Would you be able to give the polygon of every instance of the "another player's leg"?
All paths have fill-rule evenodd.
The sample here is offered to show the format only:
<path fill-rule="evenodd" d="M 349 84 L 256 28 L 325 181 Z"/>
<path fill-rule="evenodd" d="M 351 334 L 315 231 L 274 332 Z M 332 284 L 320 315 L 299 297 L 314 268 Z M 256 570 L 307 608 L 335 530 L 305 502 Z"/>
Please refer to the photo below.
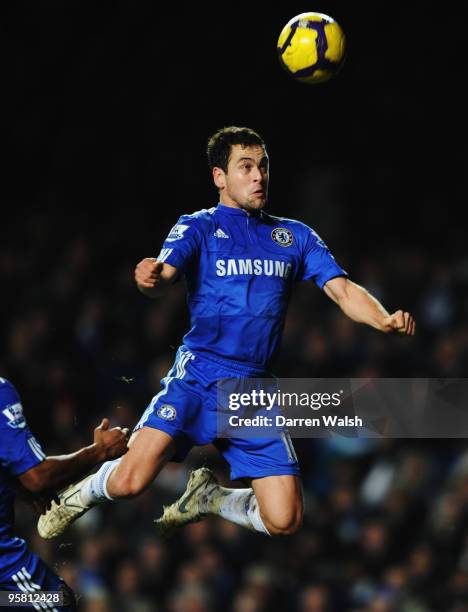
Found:
<path fill-rule="evenodd" d="M 61 535 L 69 525 L 94 506 L 105 501 L 110 501 L 135 497 L 145 490 L 153 481 L 163 467 L 172 457 L 175 451 L 174 439 L 166 432 L 149 427 L 144 427 L 133 433 L 129 443 L 129 450 L 122 458 L 104 463 L 98 471 L 64 490 L 59 494 L 60 504 L 53 502 L 50 510 L 38 520 L 38 531 L 42 537 L 48 539 Z"/>

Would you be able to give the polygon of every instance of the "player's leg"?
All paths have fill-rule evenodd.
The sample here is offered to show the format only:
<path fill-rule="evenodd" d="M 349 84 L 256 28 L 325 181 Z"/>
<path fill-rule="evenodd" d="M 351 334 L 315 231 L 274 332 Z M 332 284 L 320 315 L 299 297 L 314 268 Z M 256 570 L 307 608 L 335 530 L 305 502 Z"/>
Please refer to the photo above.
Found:
<path fill-rule="evenodd" d="M 249 480 L 252 484 L 252 488 L 233 489 L 219 486 L 213 474 L 206 467 L 192 472 L 186 491 L 180 499 L 165 509 L 161 518 L 156 521 L 156 529 L 163 535 L 168 535 L 176 528 L 198 520 L 208 515 L 216 515 L 251 530 L 271 535 L 288 535 L 294 533 L 301 526 L 303 510 L 303 499 L 299 467 L 290 436 L 284 433 L 278 438 L 266 440 L 218 440 L 216 444 L 231 466 L 231 478 Z"/>
<path fill-rule="evenodd" d="M 174 438 L 166 432 L 150 427 L 143 427 L 132 434 L 128 451 L 122 458 L 104 463 L 98 471 L 64 490 L 59 496 L 60 504 L 52 503 L 52 507 L 46 514 L 41 516 L 38 523 L 38 530 L 41 536 L 47 539 L 57 537 L 71 524 L 91 508 L 102 502 L 135 497 L 147 488 L 165 465 L 173 457 L 175 450 Z"/>
<path fill-rule="evenodd" d="M 253 488 L 239 489 L 227 489 L 222 497 L 217 500 L 214 493 L 212 511 L 226 519 L 254 530 L 272 535 L 286 535 L 294 533 L 299 528 L 302 521 L 303 501 L 299 465 L 292 441 L 286 430 L 274 438 L 264 439 L 230 439 L 218 442 L 218 448 L 231 466 L 231 480 L 241 479 L 250 481 Z"/>
<path fill-rule="evenodd" d="M 129 442 L 129 451 L 120 459 L 107 463 L 108 469 L 103 465 L 90 481 L 87 490 L 89 501 L 99 501 L 129 498 L 135 497 L 144 491 L 153 481 L 162 469 L 175 453 L 175 441 L 167 432 L 149 427 L 145 427 L 133 433 Z M 104 473 L 104 477 L 100 477 L 100 472 Z"/>
<path fill-rule="evenodd" d="M 301 480 L 297 475 L 285 474 L 252 479 L 252 488 L 234 489 L 217 486 L 212 488 L 200 502 L 201 513 L 216 515 L 249 529 L 270 535 L 290 535 L 296 532 L 302 524 L 303 510 L 303 500 Z"/>
<path fill-rule="evenodd" d="M 296 532 L 302 524 L 303 508 L 303 500 L 301 480 L 297 475 L 276 475 L 253 479 L 251 488 L 229 488 L 220 486 L 209 469 L 202 468 L 192 472 L 186 490 L 179 500 L 164 509 L 164 514 L 156 523 L 156 529 L 162 535 L 169 536 L 173 530 L 186 524 L 195 522 L 209 515 L 216 515 L 251 530 L 270 535 L 290 535 Z"/>

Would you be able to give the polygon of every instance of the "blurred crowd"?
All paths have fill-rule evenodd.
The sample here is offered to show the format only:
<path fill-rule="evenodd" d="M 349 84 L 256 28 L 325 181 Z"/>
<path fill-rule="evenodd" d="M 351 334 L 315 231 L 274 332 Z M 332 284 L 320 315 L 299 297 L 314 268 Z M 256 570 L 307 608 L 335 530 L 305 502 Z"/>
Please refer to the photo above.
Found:
<path fill-rule="evenodd" d="M 221 610 L 232 612 L 468 612 L 468 447 L 464 440 L 297 440 L 295 444 L 303 467 L 306 507 L 304 527 L 297 535 L 282 540 L 255 535 L 223 520 L 210 519 L 183 529 L 168 543 L 154 537 L 151 521 L 184 490 L 189 468 L 206 464 L 214 467 L 222 483 L 229 483 L 228 471 L 211 446 L 193 450 L 185 465 L 170 464 L 146 493 L 133 501 L 100 506 L 81 519 L 59 543 L 42 541 L 37 535 L 30 508 L 18 505 L 18 528 L 36 550 L 71 584 L 81 598 L 81 609 L 90 612 L 209 612 Z M 139 294 L 133 283 L 133 267 L 143 256 L 156 256 L 163 238 L 177 218 L 167 213 L 158 224 L 145 222 L 144 216 L 117 210 L 111 213 L 54 207 L 16 216 L 3 225 L 0 258 L 1 308 L 2 312 L 0 374 L 12 380 L 21 394 L 29 424 L 49 454 L 65 453 L 90 442 L 93 427 L 106 415 L 116 424 L 132 427 L 160 386 L 188 324 L 183 282 L 177 284 L 161 299 L 152 301 Z M 414 339 L 387 336 L 352 323 L 311 282 L 297 286 L 285 327 L 283 346 L 274 370 L 280 377 L 462 377 L 468 365 L 468 260 L 459 259 L 456 264 L 410 245 L 378 249 L 335 230 L 334 220 L 323 217 L 319 231 L 351 278 L 367 288 L 391 310 L 406 308 L 415 315 L 419 329 Z M 313 225 L 305 211 L 294 215 Z"/>

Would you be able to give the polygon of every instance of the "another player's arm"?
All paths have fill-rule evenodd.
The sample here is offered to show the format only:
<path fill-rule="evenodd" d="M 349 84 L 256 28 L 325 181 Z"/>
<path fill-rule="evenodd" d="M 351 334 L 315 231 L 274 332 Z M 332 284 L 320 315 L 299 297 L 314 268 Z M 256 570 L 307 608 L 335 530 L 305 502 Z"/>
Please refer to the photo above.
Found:
<path fill-rule="evenodd" d="M 160 296 L 165 287 L 172 284 L 176 279 L 179 271 L 174 266 L 158 261 L 154 258 L 145 258 L 136 265 L 134 276 L 138 288 L 142 293 L 148 297 L 153 298 Z"/>
<path fill-rule="evenodd" d="M 104 461 L 117 458 L 125 453 L 127 449 L 128 430 L 117 427 L 109 429 L 109 419 L 103 419 L 101 425 L 94 430 L 94 443 L 71 454 L 56 456 L 50 456 L 36 466 L 17 476 L 21 484 L 28 492 L 36 495 L 63 488 L 85 476 L 95 465 Z"/>
<path fill-rule="evenodd" d="M 402 310 L 389 314 L 382 304 L 364 288 L 344 277 L 337 277 L 328 281 L 324 286 L 324 291 L 333 301 L 339 305 L 342 310 L 348 317 L 357 322 L 366 324 L 375 328 L 385 333 L 396 332 L 410 336 L 414 335 L 416 326 L 415 322 L 411 314 Z"/>

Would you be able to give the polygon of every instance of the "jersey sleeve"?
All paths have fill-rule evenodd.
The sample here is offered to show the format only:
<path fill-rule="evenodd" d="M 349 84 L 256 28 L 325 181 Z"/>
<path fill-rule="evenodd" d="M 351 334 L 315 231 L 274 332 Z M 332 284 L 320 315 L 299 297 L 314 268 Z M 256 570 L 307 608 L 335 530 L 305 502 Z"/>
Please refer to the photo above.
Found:
<path fill-rule="evenodd" d="M 341 276 L 346 277 L 348 276 L 347 272 L 339 266 L 326 245 L 317 233 L 312 229 L 307 226 L 307 236 L 303 253 L 302 268 L 299 273 L 297 280 L 302 281 L 313 279 L 318 286 L 322 289 L 326 282 L 333 278 Z"/>
<path fill-rule="evenodd" d="M 170 231 L 164 242 L 161 250 L 157 258 L 158 261 L 166 263 L 176 268 L 182 272 L 190 262 L 200 254 L 201 235 L 195 219 L 189 215 L 180 217 L 177 223 Z"/>
<path fill-rule="evenodd" d="M 0 465 L 12 475 L 19 475 L 41 463 L 46 457 L 40 445 L 31 432 L 24 417 L 20 398 L 15 388 L 10 382 L 0 378 Z"/>

